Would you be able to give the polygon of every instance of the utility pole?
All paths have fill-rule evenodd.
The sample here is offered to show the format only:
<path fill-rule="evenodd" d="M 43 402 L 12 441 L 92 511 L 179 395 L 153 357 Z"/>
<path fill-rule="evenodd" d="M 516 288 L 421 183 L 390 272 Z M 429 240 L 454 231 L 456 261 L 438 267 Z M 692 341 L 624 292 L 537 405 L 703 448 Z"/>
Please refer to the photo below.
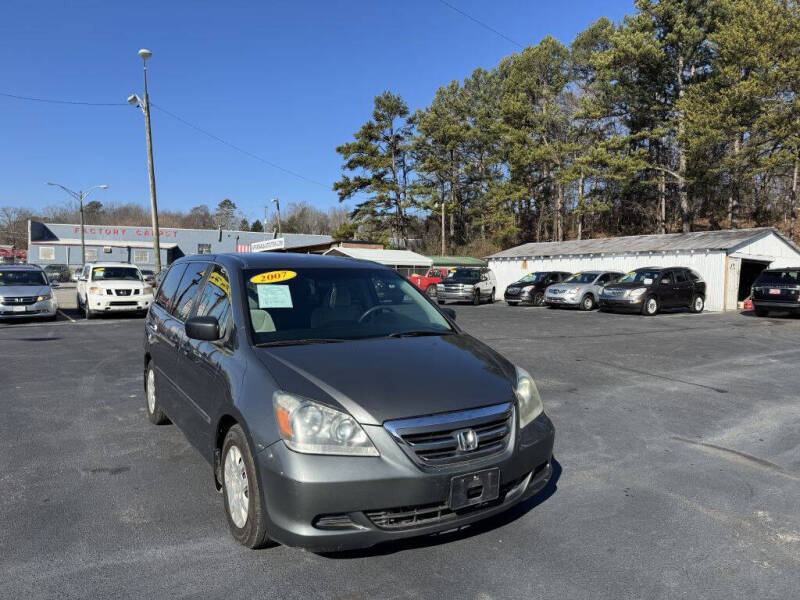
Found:
<path fill-rule="evenodd" d="M 85 193 L 82 190 L 74 191 L 60 184 L 56 183 L 48 182 L 47 185 L 59 187 L 79 202 L 80 219 L 81 259 L 82 266 L 86 264 L 85 247 L 85 231 L 84 202 L 94 189 L 108 189 L 109 185 L 103 184 L 90 187 Z"/>
<path fill-rule="evenodd" d="M 441 208 L 441 252 L 442 256 L 446 256 L 445 224 L 445 203 L 442 199 Z"/>
<path fill-rule="evenodd" d="M 277 198 L 273 198 L 272 201 L 276 206 L 277 218 L 277 228 L 278 236 L 280 237 L 282 236 L 281 229 L 281 223 L 280 210 L 279 199 Z"/>
<path fill-rule="evenodd" d="M 140 49 L 138 53 L 143 62 L 144 91 L 142 101 L 134 94 L 127 99 L 130 104 L 138 105 L 142 109 L 145 118 L 147 153 L 151 207 L 151 219 L 153 234 L 154 262 L 154 270 L 156 275 L 160 272 L 161 268 L 160 247 L 160 241 L 154 168 L 151 130 L 150 107 L 147 83 L 147 75 L 146 62 L 152 56 L 152 52 L 146 49 Z"/>
<path fill-rule="evenodd" d="M 264 204 L 264 214 L 263 229 L 262 227 L 265 236 L 265 240 L 268 239 L 267 235 L 267 218 L 268 204 Z"/>

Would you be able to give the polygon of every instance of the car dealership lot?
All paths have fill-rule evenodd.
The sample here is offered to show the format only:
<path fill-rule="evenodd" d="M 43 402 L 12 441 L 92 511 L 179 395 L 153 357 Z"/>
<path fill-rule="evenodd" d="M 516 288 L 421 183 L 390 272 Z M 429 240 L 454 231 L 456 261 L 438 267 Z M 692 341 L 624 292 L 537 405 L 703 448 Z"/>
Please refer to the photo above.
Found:
<path fill-rule="evenodd" d="M 536 376 L 547 410 L 556 425 L 557 483 L 523 508 L 461 532 L 339 555 L 319 555 L 283 547 L 254 552 L 244 549 L 230 537 L 209 467 L 174 426 L 154 427 L 147 421 L 142 386 L 142 319 L 109 317 L 86 322 L 68 308 L 57 323 L 0 324 L 0 380 L 2 384 L 0 534 L 0 597 L 274 596 L 284 598 L 774 598 L 793 598 L 800 583 L 800 410 L 796 366 L 800 357 L 800 318 L 755 318 L 736 314 L 665 314 L 652 317 L 513 307 L 500 305 L 456 306 L 460 325 Z M 425 373 L 408 373 L 423 385 Z"/>

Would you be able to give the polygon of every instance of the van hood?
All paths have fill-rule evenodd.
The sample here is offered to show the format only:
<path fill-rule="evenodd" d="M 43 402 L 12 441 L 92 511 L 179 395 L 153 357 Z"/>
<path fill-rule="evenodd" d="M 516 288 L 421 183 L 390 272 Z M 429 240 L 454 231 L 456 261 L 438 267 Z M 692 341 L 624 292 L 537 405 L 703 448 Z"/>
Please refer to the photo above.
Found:
<path fill-rule="evenodd" d="M 512 401 L 514 397 L 515 370 L 512 364 L 486 345 L 468 335 L 451 334 L 439 336 L 400 338 L 380 338 L 305 345 L 255 348 L 256 353 L 276 380 L 281 389 L 346 410 L 360 423 L 378 425 L 385 421 L 481 407 Z"/>
<path fill-rule="evenodd" d="M 27 285 L 19 286 L 15 285 L 13 286 L 0 286 L 0 298 L 13 297 L 25 297 L 45 295 L 52 292 L 48 285 Z"/>

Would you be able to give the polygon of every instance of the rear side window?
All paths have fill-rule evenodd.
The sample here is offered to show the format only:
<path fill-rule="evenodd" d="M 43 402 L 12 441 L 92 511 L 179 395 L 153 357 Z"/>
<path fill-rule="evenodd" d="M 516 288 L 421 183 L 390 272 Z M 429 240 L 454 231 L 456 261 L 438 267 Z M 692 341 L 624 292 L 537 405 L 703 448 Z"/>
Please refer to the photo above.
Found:
<path fill-rule="evenodd" d="M 168 312 L 172 312 L 172 301 L 181 278 L 185 269 L 185 264 L 180 264 L 171 267 L 163 279 L 156 296 L 155 303 L 163 308 Z"/>
<path fill-rule="evenodd" d="M 679 270 L 674 271 L 675 275 L 675 281 L 678 283 L 684 283 L 687 281 L 685 271 L 679 269 Z"/>
<path fill-rule="evenodd" d="M 221 335 L 224 339 L 230 326 L 231 314 L 230 289 L 229 279 L 224 268 L 215 264 L 208 278 L 197 303 L 196 316 L 213 316 L 217 318 Z"/>
<path fill-rule="evenodd" d="M 190 316 L 199 287 L 205 276 L 210 263 L 200 262 L 190 262 L 187 266 L 176 292 L 173 307 L 172 314 L 177 318 L 183 321 Z"/>

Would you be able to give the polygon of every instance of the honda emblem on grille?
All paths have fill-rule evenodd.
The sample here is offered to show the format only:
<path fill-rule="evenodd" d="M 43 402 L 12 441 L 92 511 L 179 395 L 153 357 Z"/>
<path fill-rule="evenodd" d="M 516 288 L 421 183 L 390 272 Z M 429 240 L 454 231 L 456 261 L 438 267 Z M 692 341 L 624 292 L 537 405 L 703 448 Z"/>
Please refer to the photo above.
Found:
<path fill-rule="evenodd" d="M 457 442 L 459 451 L 465 452 L 475 450 L 478 446 L 478 439 L 474 430 L 470 429 L 465 429 L 454 432 L 453 435 Z"/>

